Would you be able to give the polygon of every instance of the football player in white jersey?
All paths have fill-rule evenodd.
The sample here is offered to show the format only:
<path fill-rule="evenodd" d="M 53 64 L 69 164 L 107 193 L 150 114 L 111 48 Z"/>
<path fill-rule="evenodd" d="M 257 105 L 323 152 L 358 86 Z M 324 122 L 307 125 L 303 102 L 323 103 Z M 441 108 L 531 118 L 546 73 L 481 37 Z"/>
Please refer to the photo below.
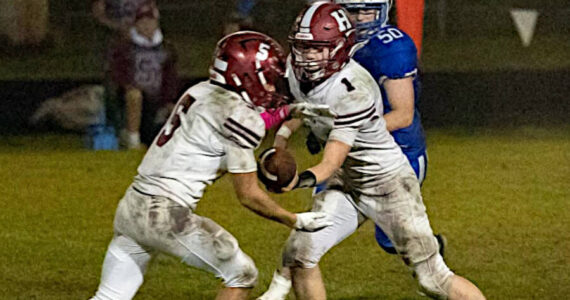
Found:
<path fill-rule="evenodd" d="M 142 283 L 147 264 L 157 251 L 176 256 L 188 265 L 205 270 L 222 279 L 225 287 L 218 293 L 218 299 L 244 299 L 257 280 L 257 271 L 252 259 L 241 250 L 236 239 L 226 230 L 210 219 L 194 213 L 206 187 L 228 172 L 232 175 L 233 184 L 241 204 L 260 215 L 299 230 L 316 231 L 331 224 L 326 217 L 326 213 L 312 212 L 294 214 L 277 205 L 258 185 L 254 152 L 265 135 L 265 125 L 258 111 L 281 104 L 285 65 L 283 50 L 272 38 L 256 32 L 238 32 L 224 38 L 218 43 L 210 73 L 210 80 L 196 84 L 183 94 L 168 121 L 146 153 L 134 181 L 118 204 L 114 222 L 114 235 L 106 253 L 99 287 L 93 299 L 132 299 Z"/>
<path fill-rule="evenodd" d="M 298 180 L 283 190 L 312 187 L 326 181 L 327 188 L 313 196 L 313 212 L 328 212 L 334 224 L 318 232 L 293 231 L 283 250 L 283 267 L 290 270 L 297 299 L 326 299 L 326 294 L 318 264 L 321 257 L 333 247 L 352 234 L 365 220 L 370 219 L 383 229 L 392 241 L 398 253 L 415 274 L 423 293 L 435 298 L 454 299 L 486 299 L 475 285 L 450 271 L 438 251 L 438 243 L 432 232 L 420 192 L 420 185 L 410 164 L 386 128 L 385 121 L 382 117 L 382 98 L 379 88 L 372 76 L 350 57 L 354 41 L 354 29 L 346 11 L 341 6 L 322 1 L 315 3 L 301 12 L 290 35 L 291 53 L 287 63 L 287 70 L 291 91 L 297 101 L 328 105 L 336 116 L 332 118 L 319 117 L 306 120 L 311 132 L 325 145 L 323 157 L 320 163 L 299 174 Z M 275 143 L 275 147 L 285 147 L 287 138 L 301 125 L 302 121 L 294 119 L 285 123 L 278 133 Z M 260 299 L 279 299 L 284 295 L 266 293 Z"/>

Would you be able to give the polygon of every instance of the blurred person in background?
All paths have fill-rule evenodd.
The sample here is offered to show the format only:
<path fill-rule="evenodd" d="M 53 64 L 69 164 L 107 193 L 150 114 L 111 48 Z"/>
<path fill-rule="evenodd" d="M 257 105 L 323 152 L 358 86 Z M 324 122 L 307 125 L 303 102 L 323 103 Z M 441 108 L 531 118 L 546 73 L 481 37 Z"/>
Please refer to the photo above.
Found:
<path fill-rule="evenodd" d="M 141 5 L 149 4 L 156 7 L 156 2 L 153 0 L 94 0 L 92 4 L 92 11 L 93 15 L 98 22 L 112 31 L 127 35 L 129 30 L 134 24 L 137 10 Z"/>
<path fill-rule="evenodd" d="M 281 223 L 291 228 L 307 231 L 315 231 L 330 225 L 325 213 L 291 213 L 274 202 L 258 185 L 257 164 L 254 152 L 265 136 L 265 124 L 258 112 L 282 105 L 285 67 L 283 50 L 279 44 L 267 36 L 256 32 L 239 32 L 226 37 L 218 42 L 210 70 L 210 79 L 196 84 L 183 94 L 155 142 L 151 145 L 137 170 L 138 174 L 117 206 L 114 222 L 114 234 L 104 259 L 100 285 L 92 300 L 125 300 L 133 298 L 142 283 L 148 264 L 158 251 L 180 258 L 183 263 L 201 269 L 223 280 L 224 288 L 219 291 L 216 299 L 245 299 L 257 280 L 258 271 L 252 259 L 242 251 L 235 237 L 214 221 L 194 213 L 206 188 L 226 173 L 230 173 L 234 189 L 241 204 L 261 216 Z"/>
<path fill-rule="evenodd" d="M 146 4 L 137 9 L 134 20 L 134 24 L 129 30 L 128 34 L 112 46 L 110 50 L 109 63 L 111 82 L 109 86 L 110 92 L 106 102 L 106 110 L 107 124 L 114 126 L 119 135 L 119 139 L 122 146 L 128 148 L 139 148 L 141 143 L 149 145 L 164 122 L 178 95 L 178 78 L 176 68 L 176 53 L 172 45 L 165 41 L 159 25 L 159 16 L 158 9 L 153 4 Z"/>

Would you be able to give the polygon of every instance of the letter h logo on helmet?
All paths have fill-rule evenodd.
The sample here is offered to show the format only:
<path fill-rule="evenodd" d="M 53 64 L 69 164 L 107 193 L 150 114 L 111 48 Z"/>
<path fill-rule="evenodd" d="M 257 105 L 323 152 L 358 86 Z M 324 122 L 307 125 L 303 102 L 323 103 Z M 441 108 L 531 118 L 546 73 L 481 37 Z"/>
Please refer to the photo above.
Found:
<path fill-rule="evenodd" d="M 335 18 L 338 23 L 339 27 L 339 31 L 344 32 L 348 30 L 348 29 L 352 29 L 352 24 L 349 19 L 344 10 L 339 10 L 331 12 L 331 16 Z"/>

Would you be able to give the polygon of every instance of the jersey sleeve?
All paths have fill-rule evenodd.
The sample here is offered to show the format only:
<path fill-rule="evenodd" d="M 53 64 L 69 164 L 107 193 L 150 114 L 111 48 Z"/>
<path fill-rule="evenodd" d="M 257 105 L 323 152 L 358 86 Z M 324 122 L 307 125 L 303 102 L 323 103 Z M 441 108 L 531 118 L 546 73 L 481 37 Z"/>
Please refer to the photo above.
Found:
<path fill-rule="evenodd" d="M 255 158 L 254 151 L 260 144 L 265 134 L 265 126 L 263 121 L 257 112 L 246 107 L 242 108 L 235 108 L 230 116 L 227 117 L 223 125 L 223 133 L 227 141 L 225 144 L 225 149 L 227 156 L 227 168 L 229 173 L 247 173 L 257 171 L 257 163 Z"/>
<path fill-rule="evenodd" d="M 398 79 L 416 75 L 417 70 L 417 53 L 415 45 L 412 39 L 404 32 L 392 26 L 383 29 L 376 38 L 370 40 L 355 52 L 354 59 L 368 70 L 379 83 L 387 79 Z"/>
<path fill-rule="evenodd" d="M 362 127 L 376 115 L 376 103 L 373 97 L 381 97 L 377 87 L 373 81 L 369 82 L 365 80 L 353 79 L 352 80 L 346 79 L 341 79 L 340 89 L 334 88 L 333 95 L 337 98 L 332 108 L 336 115 L 332 129 L 329 135 L 329 140 L 336 140 L 353 147 L 355 139 Z M 344 85 L 345 91 L 342 90 Z"/>
<path fill-rule="evenodd" d="M 387 55 L 380 60 L 381 78 L 386 79 L 399 79 L 408 77 L 413 76 L 417 73 L 417 61 L 415 53 L 415 49 L 414 52 L 404 51 L 395 52 Z"/>

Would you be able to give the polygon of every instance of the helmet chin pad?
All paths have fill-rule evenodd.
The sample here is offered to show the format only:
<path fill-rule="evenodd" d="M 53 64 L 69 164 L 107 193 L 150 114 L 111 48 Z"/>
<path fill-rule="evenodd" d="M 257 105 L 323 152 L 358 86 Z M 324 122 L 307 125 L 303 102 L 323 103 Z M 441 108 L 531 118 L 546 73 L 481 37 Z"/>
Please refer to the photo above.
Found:
<path fill-rule="evenodd" d="M 295 46 L 294 44 L 292 48 L 293 65 L 296 78 L 301 81 L 317 81 L 323 79 L 325 76 L 325 70 L 330 60 L 330 50 L 328 47 L 321 45 L 317 45 L 313 46 L 309 43 L 302 43 Z"/>

